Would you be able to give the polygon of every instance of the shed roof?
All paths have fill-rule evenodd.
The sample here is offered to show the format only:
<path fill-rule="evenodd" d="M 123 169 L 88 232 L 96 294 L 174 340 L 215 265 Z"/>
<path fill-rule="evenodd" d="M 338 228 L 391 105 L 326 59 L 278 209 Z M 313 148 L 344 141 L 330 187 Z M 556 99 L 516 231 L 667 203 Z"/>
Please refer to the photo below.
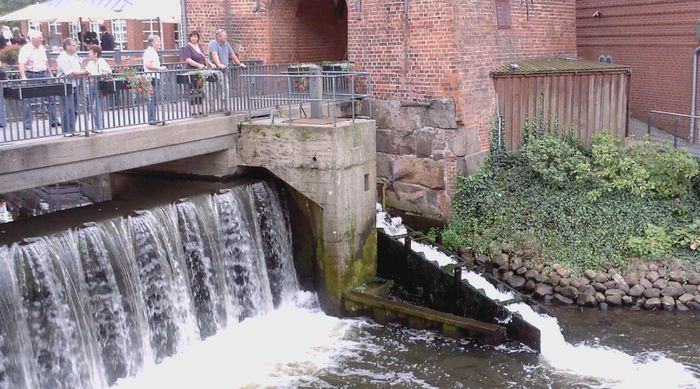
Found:
<path fill-rule="evenodd" d="M 585 73 L 630 73 L 630 67 L 623 65 L 589 61 L 572 58 L 526 58 L 512 61 L 500 66 L 491 72 L 491 77 L 504 77 L 516 75 L 535 75 Z"/>

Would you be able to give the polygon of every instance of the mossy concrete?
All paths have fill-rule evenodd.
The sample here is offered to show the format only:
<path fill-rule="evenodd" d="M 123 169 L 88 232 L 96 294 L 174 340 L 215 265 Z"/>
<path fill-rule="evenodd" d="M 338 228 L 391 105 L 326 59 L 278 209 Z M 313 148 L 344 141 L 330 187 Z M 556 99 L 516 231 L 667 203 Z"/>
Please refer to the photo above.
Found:
<path fill-rule="evenodd" d="M 240 166 L 264 167 L 304 197 L 292 195 L 297 212 L 307 220 L 292 220 L 292 224 L 299 223 L 310 223 L 310 228 L 300 228 L 313 236 L 302 238 L 307 249 L 295 247 L 295 255 L 301 255 L 312 263 L 302 261 L 297 265 L 302 274 L 311 277 L 325 311 L 332 314 L 342 315 L 342 298 L 343 292 L 361 284 L 376 275 L 377 239 L 375 227 L 376 179 L 376 164 L 375 121 L 358 119 L 354 121 L 339 119 L 337 126 L 302 123 L 273 123 L 269 120 L 254 121 L 242 124 L 237 146 Z"/>

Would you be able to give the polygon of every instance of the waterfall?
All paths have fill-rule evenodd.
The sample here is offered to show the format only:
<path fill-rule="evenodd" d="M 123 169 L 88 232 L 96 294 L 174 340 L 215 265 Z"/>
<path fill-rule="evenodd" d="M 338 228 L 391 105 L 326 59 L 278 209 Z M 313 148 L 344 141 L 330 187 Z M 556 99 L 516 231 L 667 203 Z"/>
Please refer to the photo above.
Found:
<path fill-rule="evenodd" d="M 677 388 L 692 387 L 695 382 L 693 375 L 685 366 L 662 355 L 642 356 L 632 356 L 621 351 L 601 346 L 592 346 L 583 344 L 575 345 L 567 342 L 556 318 L 535 312 L 530 306 L 524 303 L 510 303 L 504 307 L 512 313 L 517 313 L 526 321 L 541 331 L 541 356 L 547 366 L 560 373 L 590 378 L 604 382 L 601 387 L 631 388 L 644 387 L 658 387 Z M 462 271 L 462 279 L 475 288 L 482 291 L 491 300 L 503 302 L 513 300 L 514 296 L 511 292 L 502 292 L 478 273 L 471 271 Z M 381 228 L 390 235 L 398 236 L 407 233 L 400 217 L 392 218 L 382 210 L 381 206 L 377 203 L 376 227 Z M 441 266 L 457 263 L 454 259 L 434 247 L 418 242 L 411 242 L 411 250 L 423 253 L 428 260 L 436 262 Z"/>
<path fill-rule="evenodd" d="M 136 375 L 147 366 L 157 363 L 243 319 L 272 312 L 275 302 L 286 301 L 299 290 L 293 261 L 289 221 L 280 198 L 272 184 L 258 183 L 177 201 L 173 204 L 135 212 L 127 217 L 85 224 L 76 229 L 45 237 L 26 239 L 9 247 L 0 246 L 0 388 L 106 388 L 122 378 Z"/>

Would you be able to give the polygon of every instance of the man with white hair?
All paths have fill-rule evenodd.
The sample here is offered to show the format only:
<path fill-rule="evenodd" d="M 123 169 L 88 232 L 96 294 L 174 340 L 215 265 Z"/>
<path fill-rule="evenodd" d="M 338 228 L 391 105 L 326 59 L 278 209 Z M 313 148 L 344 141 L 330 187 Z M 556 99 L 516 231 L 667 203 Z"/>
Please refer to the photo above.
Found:
<path fill-rule="evenodd" d="M 218 29 L 215 33 L 215 39 L 208 44 L 208 50 L 211 57 L 211 62 L 218 68 L 223 70 L 227 69 L 231 61 L 232 61 L 243 68 L 247 68 L 245 64 L 241 63 L 227 39 L 227 35 L 226 31 L 222 29 Z M 228 108 L 229 92 L 230 87 L 228 81 L 231 73 L 224 72 L 224 86 L 223 84 L 224 92 L 222 103 L 222 108 L 227 114 L 231 114 Z"/>
<path fill-rule="evenodd" d="M 159 72 L 167 70 L 166 67 L 161 65 L 160 58 L 157 50 L 161 48 L 161 38 L 157 35 L 149 35 L 147 42 L 148 46 L 144 52 L 142 60 L 145 73 L 146 72 L 153 72 L 153 86 L 153 93 L 148 100 L 147 109 L 148 123 L 151 125 L 156 125 L 162 122 L 158 119 L 157 108 L 160 95 L 160 76 Z"/>
<path fill-rule="evenodd" d="M 57 57 L 57 77 L 67 77 L 72 78 L 71 83 L 72 93 L 61 98 L 62 108 L 62 116 L 63 132 L 64 136 L 68 137 L 80 134 L 75 129 L 77 114 L 76 110 L 78 106 L 78 95 L 77 90 L 79 82 L 75 77 L 89 74 L 86 70 L 82 69 L 82 62 L 77 53 L 77 43 L 71 38 L 67 38 L 62 41 L 63 52 Z"/>
<path fill-rule="evenodd" d="M 43 45 L 43 37 L 40 31 L 34 30 L 29 30 L 28 35 L 30 42 L 21 47 L 18 54 L 18 68 L 21 80 L 47 78 L 52 76 L 49 71 L 49 64 L 45 48 Z M 31 130 L 32 116 L 31 101 L 36 99 L 29 99 L 29 101 L 25 100 L 24 115 L 24 127 L 27 131 Z M 55 101 L 54 97 L 48 97 L 48 107 L 50 123 L 52 127 L 58 127 L 58 123 L 55 108 Z M 40 84 L 46 81 L 34 82 Z"/>

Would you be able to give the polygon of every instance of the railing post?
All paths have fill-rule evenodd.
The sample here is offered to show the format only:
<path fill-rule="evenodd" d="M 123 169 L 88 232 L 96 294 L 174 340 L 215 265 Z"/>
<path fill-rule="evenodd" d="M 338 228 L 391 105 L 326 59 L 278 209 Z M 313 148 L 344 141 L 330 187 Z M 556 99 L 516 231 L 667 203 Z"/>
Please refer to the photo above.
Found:
<path fill-rule="evenodd" d="M 122 61 L 122 57 L 121 48 L 117 47 L 114 50 L 114 58 L 115 64 L 120 65 Z"/>
<path fill-rule="evenodd" d="M 651 138 L 652 126 L 653 114 L 651 110 L 648 115 L 648 136 L 650 136 Z"/>
<path fill-rule="evenodd" d="M 322 110 L 323 88 L 322 67 L 314 65 L 309 67 L 310 71 L 309 90 L 311 102 L 311 118 L 322 118 Z"/>

